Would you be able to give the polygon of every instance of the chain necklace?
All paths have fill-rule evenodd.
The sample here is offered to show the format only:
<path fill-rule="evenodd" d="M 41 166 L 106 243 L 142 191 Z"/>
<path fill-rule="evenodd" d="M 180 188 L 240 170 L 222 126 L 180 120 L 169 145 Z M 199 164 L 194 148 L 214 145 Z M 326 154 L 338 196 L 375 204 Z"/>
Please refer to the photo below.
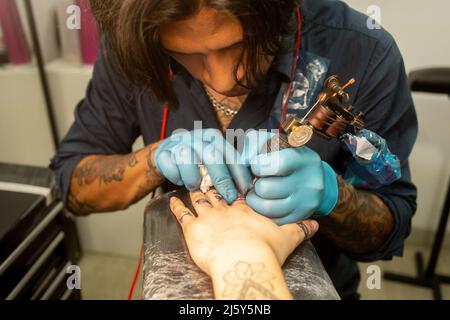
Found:
<path fill-rule="evenodd" d="M 237 115 L 238 111 L 233 109 L 218 101 L 209 91 L 206 87 L 205 85 L 204 87 L 205 91 L 214 109 L 218 111 L 223 113 L 225 116 L 229 117 L 233 117 Z"/>

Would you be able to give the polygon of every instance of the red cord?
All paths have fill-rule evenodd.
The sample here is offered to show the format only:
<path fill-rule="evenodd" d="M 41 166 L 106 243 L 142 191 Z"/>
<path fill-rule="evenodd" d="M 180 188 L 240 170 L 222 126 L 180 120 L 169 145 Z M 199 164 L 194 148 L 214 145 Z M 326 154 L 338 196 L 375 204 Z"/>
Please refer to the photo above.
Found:
<path fill-rule="evenodd" d="M 128 300 L 132 300 L 132 299 L 134 292 L 135 286 L 136 286 L 140 271 L 143 258 L 144 248 L 144 243 L 142 242 L 141 246 L 140 255 L 138 263 L 132 284 L 130 288 L 128 296 Z M 167 124 L 168 122 L 169 108 L 168 103 L 164 103 L 164 110 L 162 124 L 160 135 L 160 140 L 164 140 L 166 135 Z M 169 76 L 169 80 L 172 81 L 173 75 L 172 69 L 171 71 L 170 69 Z"/>
<path fill-rule="evenodd" d="M 169 110 L 169 104 L 166 102 L 164 105 L 164 111 L 161 130 L 160 136 L 160 140 L 164 140 L 166 136 L 166 132 L 168 120 Z M 173 79 L 173 73 L 172 69 L 169 69 L 169 80 L 172 81 Z"/>
<path fill-rule="evenodd" d="M 169 113 L 168 103 L 165 103 L 164 107 L 164 111 L 162 125 L 160 136 L 160 140 L 164 140 L 165 138 L 167 125 L 168 121 L 168 117 Z"/>
<path fill-rule="evenodd" d="M 298 8 L 297 11 L 297 17 L 298 27 L 296 47 L 294 60 L 292 65 L 291 74 L 291 80 L 287 88 L 286 93 L 284 97 L 285 98 L 280 119 L 279 129 L 281 132 L 282 128 L 282 124 L 285 120 L 287 113 L 290 93 L 292 89 L 293 82 L 295 78 L 295 74 L 297 67 L 299 57 L 301 48 L 301 40 L 302 24 L 300 8 Z"/>

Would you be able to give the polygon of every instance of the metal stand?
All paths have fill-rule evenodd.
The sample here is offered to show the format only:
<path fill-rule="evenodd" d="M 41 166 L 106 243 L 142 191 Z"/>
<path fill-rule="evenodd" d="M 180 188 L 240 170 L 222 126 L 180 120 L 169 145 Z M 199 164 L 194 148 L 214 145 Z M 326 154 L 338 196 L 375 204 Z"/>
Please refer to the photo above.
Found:
<path fill-rule="evenodd" d="M 45 69 L 45 65 L 43 57 L 39 38 L 37 30 L 36 23 L 34 16 L 32 4 L 30 0 L 25 0 L 24 2 L 27 19 L 30 30 L 31 40 L 34 48 L 34 52 L 36 57 L 38 69 L 45 101 L 51 132 L 52 134 L 53 144 L 55 151 L 58 149 L 60 139 L 59 138 L 56 121 L 54 104 L 51 95 L 48 78 Z"/>
<path fill-rule="evenodd" d="M 450 276 L 436 274 L 436 268 L 443 243 L 450 211 L 450 185 L 449 183 L 445 203 L 441 215 L 437 232 L 433 244 L 431 255 L 425 270 L 423 255 L 419 252 L 416 253 L 416 260 L 417 276 L 415 277 L 408 276 L 392 273 L 385 273 L 384 279 L 402 282 L 413 285 L 429 288 L 433 290 L 433 295 L 435 300 L 442 300 L 441 285 L 442 283 L 446 283 L 450 284 Z"/>

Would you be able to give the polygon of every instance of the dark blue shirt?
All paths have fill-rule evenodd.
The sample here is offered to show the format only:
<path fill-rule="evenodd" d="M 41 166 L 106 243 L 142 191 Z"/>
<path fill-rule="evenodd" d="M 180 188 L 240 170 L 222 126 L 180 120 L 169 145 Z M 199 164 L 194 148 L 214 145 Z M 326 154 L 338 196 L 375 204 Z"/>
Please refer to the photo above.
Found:
<path fill-rule="evenodd" d="M 408 159 L 417 135 L 417 119 L 406 76 L 402 58 L 394 39 L 383 29 L 367 29 L 367 17 L 350 8 L 340 1 L 324 0 L 305 0 L 302 4 L 303 27 L 301 44 L 302 51 L 297 70 L 294 89 L 296 98 L 290 103 L 289 113 L 301 116 L 311 107 L 322 87 L 323 81 L 329 75 L 337 74 L 345 81 L 354 77 L 358 83 L 348 89 L 355 109 L 364 112 L 367 129 L 374 131 L 386 139 L 391 150 L 402 162 L 402 178 L 391 185 L 377 189 L 374 193 L 380 197 L 392 211 L 395 222 L 394 231 L 386 243 L 375 253 L 364 255 L 356 255 L 339 250 L 333 242 L 319 233 L 313 240 L 317 250 L 338 291 L 344 299 L 356 293 L 359 281 L 359 272 L 355 261 L 373 261 L 391 258 L 402 254 L 404 242 L 410 231 L 412 217 L 416 208 L 416 189 L 410 178 Z M 150 93 L 131 86 L 115 69 L 108 56 L 108 52 L 103 50 L 95 66 L 93 76 L 84 98 L 75 109 L 75 121 L 50 165 L 56 172 L 63 199 L 67 201 L 72 172 L 81 159 L 91 154 L 130 154 L 133 143 L 141 134 L 146 146 L 159 140 L 163 114 L 163 104 Z M 277 57 L 267 75 L 267 90 L 263 93 L 250 95 L 230 125 L 230 129 L 271 129 L 278 126 L 284 89 L 290 81 L 293 52 L 286 52 Z M 189 130 L 194 129 L 194 121 L 202 121 L 205 128 L 221 128 L 201 83 L 180 66 L 174 64 L 173 85 L 180 103 L 179 110 L 170 113 L 167 131 L 168 136 L 176 129 L 183 128 Z M 350 159 L 339 141 L 327 141 L 316 137 L 308 144 L 341 175 Z"/>

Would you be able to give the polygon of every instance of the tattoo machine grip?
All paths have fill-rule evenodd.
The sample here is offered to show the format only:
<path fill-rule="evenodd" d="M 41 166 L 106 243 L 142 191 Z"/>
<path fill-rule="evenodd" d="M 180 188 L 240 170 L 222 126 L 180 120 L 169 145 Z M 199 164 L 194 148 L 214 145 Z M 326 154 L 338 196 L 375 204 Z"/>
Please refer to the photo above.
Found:
<path fill-rule="evenodd" d="M 292 148 L 292 147 L 289 142 L 287 136 L 283 134 L 278 134 L 273 136 L 270 140 L 268 140 L 261 150 L 259 154 L 264 154 L 283 150 L 288 148 Z M 246 195 L 254 189 L 256 183 L 259 178 L 258 177 L 254 177 L 253 181 L 246 194 L 244 195 Z"/>

